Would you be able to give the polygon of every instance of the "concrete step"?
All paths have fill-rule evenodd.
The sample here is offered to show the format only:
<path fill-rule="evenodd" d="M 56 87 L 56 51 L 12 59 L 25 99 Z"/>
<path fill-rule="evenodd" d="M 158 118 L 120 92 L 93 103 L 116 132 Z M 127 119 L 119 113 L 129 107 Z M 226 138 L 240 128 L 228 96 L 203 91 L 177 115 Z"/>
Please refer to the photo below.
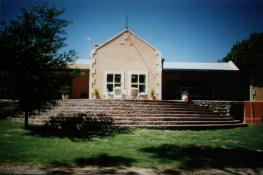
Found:
<path fill-rule="evenodd" d="M 112 118 L 116 121 L 122 120 L 137 121 L 205 121 L 230 121 L 235 120 L 231 117 L 214 117 L 208 118 L 208 117 L 204 119 L 203 117 L 114 117 Z"/>
<path fill-rule="evenodd" d="M 118 125 L 118 127 L 129 128 L 140 128 L 157 129 L 173 129 L 177 130 L 188 129 L 194 129 L 198 130 L 209 129 L 221 129 L 226 128 L 243 127 L 248 125 L 241 123 L 235 123 L 233 124 L 190 124 L 172 125 L 157 125 L 159 126 L 153 125 Z"/>
<path fill-rule="evenodd" d="M 138 109 L 146 111 L 148 110 L 151 111 L 183 111 L 181 110 L 190 111 L 202 111 L 207 112 L 208 110 L 204 108 L 198 107 L 193 107 L 189 108 L 183 107 L 172 107 L 174 108 L 168 107 L 150 107 L 140 106 L 138 107 L 134 106 L 130 107 L 118 106 L 107 106 L 109 107 L 102 106 L 98 107 L 90 106 L 79 106 L 71 107 L 73 106 L 68 106 L 68 107 L 53 109 L 56 110 L 68 110 L 68 111 L 72 110 L 76 111 L 77 110 L 138 110 Z M 52 111 L 51 109 L 50 111 Z"/>
<path fill-rule="evenodd" d="M 133 121 L 228 121 L 235 120 L 231 117 L 218 116 L 208 117 L 195 117 L 191 116 L 191 115 L 187 117 L 183 116 L 176 117 L 172 116 L 150 116 L 128 116 L 130 117 L 117 115 L 115 116 L 110 116 L 107 115 L 102 117 L 107 117 L 116 121 L 126 120 Z M 31 117 L 32 120 L 39 121 L 48 121 L 50 118 L 50 116 L 44 116 L 46 117 L 41 116 L 43 117 L 37 117 L 33 118 Z M 94 115 L 95 116 L 91 116 L 91 118 L 100 120 L 101 118 L 101 117 Z M 69 117 L 70 117 L 70 115 L 66 115 Z M 73 115 L 72 117 L 74 117 Z"/>
<path fill-rule="evenodd" d="M 205 114 L 203 115 L 215 114 L 215 113 L 208 111 L 193 111 L 195 110 L 190 111 L 186 110 L 176 111 L 168 111 L 162 110 L 158 111 L 144 110 L 140 109 L 136 110 L 111 110 L 113 109 L 105 110 L 101 109 L 95 110 L 96 109 L 89 110 L 91 109 L 86 109 L 78 110 L 80 109 L 77 109 L 73 110 L 65 110 L 55 111 L 51 111 L 47 113 L 40 113 L 40 115 L 62 113 L 60 112 L 64 113 L 71 112 L 69 113 L 75 112 L 92 113 L 104 113 L 104 115 L 107 111 L 107 114 L 143 114 Z"/>
<path fill-rule="evenodd" d="M 129 118 L 138 117 L 201 117 L 205 119 L 205 118 L 216 117 L 220 117 L 220 115 L 216 114 L 200 114 L 196 113 L 192 114 L 168 114 L 156 113 L 154 114 L 120 114 L 122 115 L 118 114 L 105 114 L 106 116 L 113 117 L 117 116 L 118 117 L 131 117 Z"/>
<path fill-rule="evenodd" d="M 65 109 L 69 110 L 78 108 L 79 109 L 107 109 L 123 110 L 130 109 L 136 109 L 138 108 L 148 110 L 184 110 L 205 110 L 205 108 L 198 106 L 153 106 L 145 105 L 139 106 L 133 105 L 133 106 L 115 105 L 117 106 L 109 105 L 105 105 L 97 106 L 93 105 L 85 106 L 78 105 L 74 106 L 64 106 L 56 109 Z"/>
<path fill-rule="evenodd" d="M 157 106 L 155 105 L 162 106 L 199 106 L 192 103 L 177 102 L 165 101 L 167 102 L 159 101 L 134 101 L 136 100 L 129 101 L 123 100 L 125 101 L 119 100 L 97 100 L 79 101 L 81 102 L 69 100 L 62 103 L 61 104 L 68 106 L 101 106 L 105 105 L 116 106 L 122 105 L 120 106 L 143 106 L 141 105 L 148 106 Z"/>
<path fill-rule="evenodd" d="M 170 113 L 166 111 L 159 111 L 147 113 L 148 112 L 140 111 L 139 108 L 137 111 L 133 111 L 113 110 L 106 110 L 108 111 L 102 110 L 89 110 L 85 111 L 75 110 L 69 111 L 65 110 L 51 111 L 43 113 L 40 114 L 42 115 L 31 115 L 31 117 L 39 117 L 53 115 L 60 115 L 58 114 L 67 115 L 72 115 L 76 116 L 77 114 L 82 115 L 90 116 L 103 115 L 109 115 L 107 116 L 115 115 L 119 115 L 136 116 L 134 115 L 142 116 L 144 115 L 149 116 L 153 115 L 154 116 L 162 115 L 167 116 L 172 115 L 170 116 L 175 116 L 179 115 L 180 116 L 187 115 L 191 115 L 195 116 L 196 115 L 201 116 L 199 115 L 206 116 L 218 116 L 223 117 L 223 115 L 209 111 L 208 112 L 202 111 L 173 111 Z M 226 116 L 224 117 L 228 117 L 230 116 Z"/>
<path fill-rule="evenodd" d="M 196 116 L 221 116 L 216 113 L 214 113 L 210 111 L 186 111 L 188 110 L 180 111 L 146 111 L 138 109 L 137 111 L 119 110 L 80 110 L 77 109 L 73 110 L 56 110 L 43 113 L 42 113 L 39 115 L 32 115 L 32 117 L 48 117 L 55 116 L 59 114 L 68 114 L 85 113 L 88 115 L 101 115 L 114 116 L 118 115 L 123 116 L 132 116 L 132 117 L 136 115 L 137 116 L 184 116 L 182 115 L 189 116 L 189 115 Z"/>
<path fill-rule="evenodd" d="M 123 100 L 96 100 L 79 99 L 75 100 L 69 100 L 61 102 L 56 107 L 52 108 L 45 112 L 41 112 L 40 115 L 31 116 L 30 122 L 38 124 L 43 124 L 51 119 L 51 117 L 61 116 L 60 113 L 64 117 L 78 117 L 78 115 L 86 116 L 99 121 L 108 118 L 114 122 L 114 126 L 123 127 L 137 127 L 166 129 L 186 128 L 197 127 L 195 128 L 210 127 L 214 128 L 221 127 L 230 127 L 243 126 L 238 120 L 234 120 L 232 117 L 222 116 L 207 109 L 191 103 L 186 103 L 175 101 L 153 101 Z M 59 118 L 54 122 L 60 122 Z M 63 118 L 61 118 L 61 122 L 63 122 Z"/>
<path fill-rule="evenodd" d="M 216 114 L 209 111 L 150 111 L 138 110 L 136 111 L 109 111 L 106 113 L 111 114 L 121 114 L 125 115 L 126 114 L 141 115 L 145 114 L 149 115 L 152 114 L 150 115 L 159 114 L 163 114 L 167 115 L 172 114 L 170 115 L 179 114 L 197 114 L 208 115 L 212 115 Z M 92 112 L 104 112 L 102 111 L 89 111 Z"/>
<path fill-rule="evenodd" d="M 93 103 L 100 104 L 106 103 L 125 104 L 131 104 L 129 103 L 136 104 L 134 103 L 141 104 L 180 104 L 185 103 L 181 101 L 163 100 L 122 100 L 116 99 L 118 100 L 112 99 L 69 99 L 71 100 L 61 101 L 60 102 L 60 103 L 75 104 L 95 104 Z"/>
<path fill-rule="evenodd" d="M 121 126 L 128 125 L 182 125 L 205 124 L 232 124 L 239 123 L 239 121 L 238 120 L 222 121 L 157 121 L 134 121 L 126 120 L 122 120 L 120 121 L 114 121 L 114 124 L 117 125 L 123 125 Z"/>

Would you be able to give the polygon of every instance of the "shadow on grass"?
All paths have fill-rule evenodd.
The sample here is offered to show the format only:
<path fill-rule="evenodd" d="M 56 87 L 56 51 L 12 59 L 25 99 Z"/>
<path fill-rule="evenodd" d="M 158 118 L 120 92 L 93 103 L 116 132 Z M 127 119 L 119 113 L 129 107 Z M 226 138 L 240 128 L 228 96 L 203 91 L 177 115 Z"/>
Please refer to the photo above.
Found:
<path fill-rule="evenodd" d="M 123 172 L 124 171 L 120 172 L 119 173 L 120 169 L 113 167 L 107 167 L 105 168 L 95 169 L 81 170 L 77 171 L 73 169 L 63 169 L 49 170 L 47 174 L 78 174 L 95 175 L 112 175 L 116 174 L 127 175 L 142 175 L 138 173 L 133 171 L 127 170 Z"/>
<path fill-rule="evenodd" d="M 127 132 L 130 131 L 126 128 L 124 128 L 113 125 L 113 118 L 108 116 L 105 114 L 100 114 L 78 113 L 74 113 L 70 114 L 68 113 L 64 114 L 62 113 L 54 117 L 50 117 L 50 120 L 43 125 L 37 126 L 33 125 L 29 127 L 30 133 L 28 134 L 34 135 L 38 135 L 44 137 L 65 137 L 73 139 L 89 139 L 93 137 L 102 136 L 112 136 L 119 133 Z"/>
<path fill-rule="evenodd" d="M 107 153 L 103 153 L 92 157 L 80 157 L 74 160 L 74 165 L 71 165 L 66 162 L 60 161 L 54 161 L 50 163 L 48 167 L 50 168 L 55 167 L 66 167 L 70 168 L 77 167 L 96 166 L 103 167 L 120 167 L 120 166 L 124 167 L 128 167 L 132 165 L 132 163 L 136 162 L 136 160 L 132 158 L 120 156 L 113 156 L 107 154 Z"/>
<path fill-rule="evenodd" d="M 179 168 L 187 169 L 204 168 L 221 168 L 225 167 L 242 168 L 263 167 L 263 152 L 249 150 L 238 148 L 221 148 L 201 147 L 193 145 L 186 147 L 181 147 L 177 145 L 173 144 L 164 144 L 158 147 L 149 147 L 143 148 L 139 151 L 150 153 L 152 153 L 153 157 L 160 159 L 163 161 L 177 161 L 181 162 L 181 166 Z"/>
<path fill-rule="evenodd" d="M 42 169 L 44 170 L 48 170 L 48 174 L 74 174 L 78 173 L 74 167 L 101 167 L 99 168 L 91 169 L 87 169 L 86 172 L 82 172 L 82 173 L 87 174 L 118 174 L 117 170 L 118 171 L 121 168 L 128 167 L 132 165 L 132 163 L 136 162 L 136 160 L 132 158 L 120 156 L 111 156 L 107 154 L 103 153 L 105 154 L 100 154 L 94 157 L 81 157 L 74 160 L 75 165 L 73 166 L 66 163 L 65 162 L 57 161 L 52 162 L 48 167 Z M 136 172 L 128 171 L 124 173 L 121 174 L 129 175 L 133 174 L 137 174 Z"/>
<path fill-rule="evenodd" d="M 94 157 L 88 158 L 84 158 L 84 157 L 76 159 L 75 162 L 78 166 L 82 167 L 89 166 L 98 166 L 102 167 L 121 166 L 131 166 L 131 164 L 135 162 L 135 159 L 127 157 L 117 156 L 111 156 L 107 154 L 101 154 Z"/>

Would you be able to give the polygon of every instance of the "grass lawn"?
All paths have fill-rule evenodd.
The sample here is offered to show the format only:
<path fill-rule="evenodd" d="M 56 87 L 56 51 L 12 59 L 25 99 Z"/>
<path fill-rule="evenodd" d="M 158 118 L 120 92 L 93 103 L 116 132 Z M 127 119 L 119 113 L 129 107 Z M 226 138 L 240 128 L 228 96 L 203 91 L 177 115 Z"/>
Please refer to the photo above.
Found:
<path fill-rule="evenodd" d="M 107 136 L 95 136 L 84 139 L 50 136 L 46 137 L 38 135 L 23 129 L 23 124 L 6 121 L 0 121 L 0 162 L 6 163 L 39 165 L 45 167 L 62 166 L 73 167 L 96 166 L 128 166 L 148 168 L 180 168 L 241 167 L 263 167 L 263 125 L 229 129 L 201 131 L 184 131 L 162 130 L 138 129 L 133 129 L 123 132 L 113 133 Z"/>

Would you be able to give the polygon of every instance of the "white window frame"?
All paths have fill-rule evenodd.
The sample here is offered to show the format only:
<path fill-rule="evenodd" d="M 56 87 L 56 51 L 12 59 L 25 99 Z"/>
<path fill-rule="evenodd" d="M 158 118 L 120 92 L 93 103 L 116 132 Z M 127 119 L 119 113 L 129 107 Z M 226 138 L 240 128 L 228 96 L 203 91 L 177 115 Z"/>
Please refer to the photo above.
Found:
<path fill-rule="evenodd" d="M 108 70 L 110 71 L 104 71 L 104 76 L 103 85 L 104 89 L 103 87 L 104 94 L 105 96 L 109 95 L 107 93 L 107 75 L 110 74 L 121 74 L 121 89 L 124 89 L 124 71 L 114 71 Z"/>
<path fill-rule="evenodd" d="M 131 90 L 132 86 L 131 88 L 132 82 L 131 83 L 132 78 L 133 73 L 134 74 L 138 75 L 143 75 L 141 74 L 145 75 L 145 92 L 148 93 L 148 71 L 129 71 L 128 74 L 128 94 L 131 95 Z M 138 95 L 139 93 L 139 85 L 138 87 Z M 139 76 L 138 77 L 138 81 L 139 81 Z M 138 83 L 140 82 L 136 82 Z"/>

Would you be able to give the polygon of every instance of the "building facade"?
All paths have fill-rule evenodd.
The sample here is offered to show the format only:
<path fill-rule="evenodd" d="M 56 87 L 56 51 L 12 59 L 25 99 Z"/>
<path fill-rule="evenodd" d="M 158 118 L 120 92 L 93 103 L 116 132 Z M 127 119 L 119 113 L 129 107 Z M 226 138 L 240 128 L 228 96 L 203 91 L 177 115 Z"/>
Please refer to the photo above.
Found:
<path fill-rule="evenodd" d="M 138 95 L 143 94 L 147 94 L 151 91 L 154 91 L 157 99 L 162 99 L 161 85 L 162 81 L 162 60 L 161 53 L 129 30 L 125 30 L 101 45 L 96 45 L 94 49 L 91 51 L 90 60 L 90 81 L 89 85 L 90 89 L 89 94 L 89 98 L 95 98 L 94 92 L 98 93 L 100 98 L 107 98 L 113 94 L 116 87 L 121 88 L 122 93 L 131 97 L 133 89 Z"/>
<path fill-rule="evenodd" d="M 205 63 L 183 62 L 166 62 L 162 57 L 161 52 L 155 48 L 138 36 L 129 30 L 125 30 L 104 43 L 99 45 L 95 45 L 90 54 L 90 65 L 85 67 L 89 70 L 85 77 L 79 77 L 73 84 L 72 94 L 74 94 L 73 98 L 80 98 L 80 94 L 87 94 L 90 99 L 98 98 L 105 99 L 115 97 L 117 93 L 124 95 L 128 98 L 134 96 L 143 96 L 149 98 L 153 93 L 155 98 L 159 100 L 163 99 L 180 100 L 183 92 L 187 90 L 191 99 L 227 100 L 249 100 L 249 78 L 236 67 L 233 62 L 221 63 Z M 77 87 L 84 83 L 87 85 L 82 88 Z M 88 82 L 83 82 L 87 80 Z"/>

